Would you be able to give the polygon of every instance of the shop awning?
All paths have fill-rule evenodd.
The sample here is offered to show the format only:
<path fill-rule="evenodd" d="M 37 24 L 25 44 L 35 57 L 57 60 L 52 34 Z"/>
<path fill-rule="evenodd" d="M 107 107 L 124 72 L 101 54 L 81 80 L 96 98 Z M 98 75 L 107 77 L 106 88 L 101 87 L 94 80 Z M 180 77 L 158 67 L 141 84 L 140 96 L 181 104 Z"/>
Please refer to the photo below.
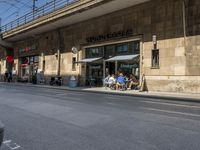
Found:
<path fill-rule="evenodd" d="M 89 58 L 83 59 L 75 63 L 87 63 L 88 61 L 88 63 L 91 62 L 92 62 L 102 59 L 102 57 L 97 57 L 99 58 Z"/>
<path fill-rule="evenodd" d="M 136 54 L 138 55 L 126 55 L 116 56 L 106 60 L 107 61 L 121 61 L 132 60 L 138 57 L 140 55 Z"/>

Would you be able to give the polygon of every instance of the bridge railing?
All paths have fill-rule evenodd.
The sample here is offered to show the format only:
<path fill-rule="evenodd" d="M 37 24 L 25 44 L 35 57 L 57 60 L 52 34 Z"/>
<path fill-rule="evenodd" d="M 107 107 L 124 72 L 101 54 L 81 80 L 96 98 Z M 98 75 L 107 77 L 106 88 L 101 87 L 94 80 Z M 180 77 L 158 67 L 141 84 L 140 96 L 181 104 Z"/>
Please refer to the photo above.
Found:
<path fill-rule="evenodd" d="M 28 13 L 7 24 L 4 25 L 0 28 L 0 32 L 3 33 L 7 32 L 13 29 L 28 23 L 37 19 L 46 15 L 62 8 L 68 6 L 72 5 L 82 0 L 54 0 L 52 1 L 47 3 L 41 7 L 37 8 L 31 12 Z"/>

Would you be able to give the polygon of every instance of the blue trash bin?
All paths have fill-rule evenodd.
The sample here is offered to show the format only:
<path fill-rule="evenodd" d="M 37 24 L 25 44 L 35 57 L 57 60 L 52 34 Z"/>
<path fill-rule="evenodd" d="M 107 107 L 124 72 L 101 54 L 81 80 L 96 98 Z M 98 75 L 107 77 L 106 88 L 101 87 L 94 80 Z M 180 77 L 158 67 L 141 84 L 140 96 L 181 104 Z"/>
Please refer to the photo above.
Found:
<path fill-rule="evenodd" d="M 77 77 L 76 79 L 75 76 L 71 76 L 69 80 L 69 87 L 73 88 L 77 87 L 78 83 Z"/>

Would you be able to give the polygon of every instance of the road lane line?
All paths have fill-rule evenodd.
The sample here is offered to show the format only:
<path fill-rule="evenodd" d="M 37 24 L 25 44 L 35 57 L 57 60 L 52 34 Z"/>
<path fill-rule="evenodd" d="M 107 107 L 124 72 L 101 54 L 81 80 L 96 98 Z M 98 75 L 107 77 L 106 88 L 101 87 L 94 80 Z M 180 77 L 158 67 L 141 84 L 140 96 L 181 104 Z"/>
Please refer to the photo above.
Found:
<path fill-rule="evenodd" d="M 109 102 L 105 104 L 112 105 L 116 105 L 113 103 Z"/>
<path fill-rule="evenodd" d="M 11 150 L 23 149 L 22 148 L 22 147 L 15 143 L 11 140 L 5 140 L 3 143 L 5 146 Z"/>
<path fill-rule="evenodd" d="M 17 146 L 10 149 L 15 150 L 21 148 L 21 146 L 15 145 Z"/>
<path fill-rule="evenodd" d="M 68 100 L 77 100 L 78 101 L 83 99 L 84 98 L 74 97 L 66 96 L 65 98 Z"/>
<path fill-rule="evenodd" d="M 77 96 L 82 95 L 84 94 L 82 93 L 68 93 L 66 94 L 73 95 L 79 95 Z"/>
<path fill-rule="evenodd" d="M 11 140 L 7 140 L 2 143 L 5 144 L 12 142 L 11 141 Z"/>
<path fill-rule="evenodd" d="M 65 93 L 57 93 L 54 95 L 61 96 L 67 96 L 69 94 Z"/>
<path fill-rule="evenodd" d="M 118 99 L 120 98 L 113 97 L 107 96 L 109 97 L 103 97 L 106 99 Z"/>
<path fill-rule="evenodd" d="M 196 114 L 187 113 L 174 111 L 163 110 L 159 109 L 150 108 L 140 107 L 142 109 L 152 111 L 162 112 L 166 113 L 175 114 L 189 116 L 196 117 L 200 117 L 200 115 Z"/>
<path fill-rule="evenodd" d="M 185 105 L 181 104 L 169 103 L 164 102 L 160 102 L 146 101 L 140 101 L 144 103 L 148 103 L 151 104 L 149 103 L 154 104 L 158 104 L 172 106 L 182 107 L 189 108 L 195 108 L 200 109 L 200 107 L 198 106 Z"/>

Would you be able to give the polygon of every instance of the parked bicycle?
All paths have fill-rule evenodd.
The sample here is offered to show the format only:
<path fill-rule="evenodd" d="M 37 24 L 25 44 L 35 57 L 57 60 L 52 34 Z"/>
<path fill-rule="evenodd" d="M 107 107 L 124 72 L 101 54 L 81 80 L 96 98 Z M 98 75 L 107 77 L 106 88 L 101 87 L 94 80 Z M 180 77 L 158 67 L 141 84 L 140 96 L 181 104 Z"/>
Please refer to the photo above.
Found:
<path fill-rule="evenodd" d="M 58 76 L 59 77 L 51 77 L 50 83 L 48 83 L 52 86 L 54 85 L 61 86 L 62 84 L 62 77 Z"/>

